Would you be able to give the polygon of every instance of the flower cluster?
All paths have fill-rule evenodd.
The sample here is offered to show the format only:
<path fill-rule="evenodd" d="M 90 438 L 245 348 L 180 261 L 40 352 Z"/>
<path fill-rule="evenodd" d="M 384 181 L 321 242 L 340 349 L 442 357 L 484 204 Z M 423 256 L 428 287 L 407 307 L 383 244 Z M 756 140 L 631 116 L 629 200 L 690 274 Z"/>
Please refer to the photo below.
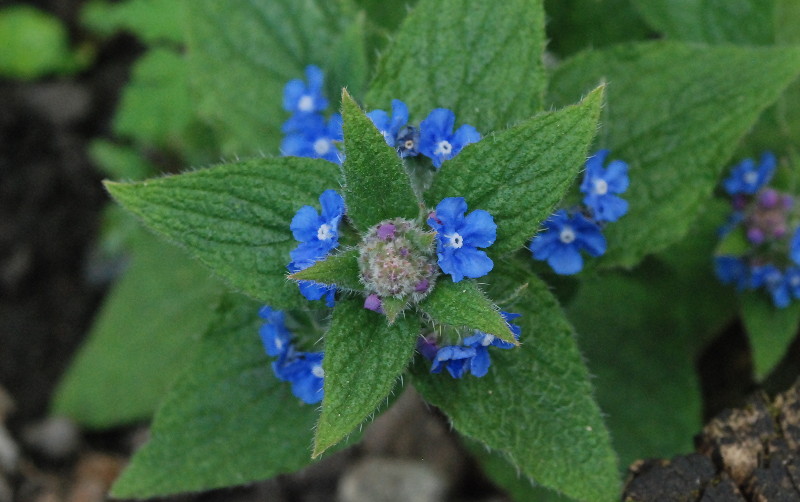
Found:
<path fill-rule="evenodd" d="M 340 114 L 333 114 L 326 120 L 322 113 L 328 106 L 328 101 L 323 94 L 324 75 L 319 67 L 311 65 L 306 68 L 307 83 L 299 79 L 294 79 L 287 83 L 284 89 L 283 108 L 293 115 L 282 125 L 282 131 L 286 134 L 280 146 L 283 155 L 316 158 L 321 158 L 338 164 L 342 164 L 342 155 L 334 142 L 343 141 L 342 119 Z"/>
<path fill-rule="evenodd" d="M 259 316 L 265 320 L 259 331 L 266 353 L 270 356 L 277 358 L 272 364 L 273 371 L 277 378 L 291 383 L 293 394 L 307 404 L 315 404 L 321 402 L 323 395 L 323 384 L 324 372 L 322 368 L 323 352 L 303 352 L 296 349 L 293 334 L 285 327 L 285 313 L 264 305 L 259 312 Z"/>
<path fill-rule="evenodd" d="M 617 195 L 626 191 L 629 185 L 628 164 L 620 160 L 612 160 L 607 167 L 603 167 L 610 152 L 606 150 L 600 150 L 586 161 L 585 175 L 579 189 L 584 195 L 582 207 L 576 207 L 571 210 L 559 209 L 543 224 L 543 228 L 532 240 L 529 247 L 534 259 L 545 261 L 557 274 L 564 275 L 576 274 L 583 269 L 583 259 L 580 250 L 584 250 L 591 256 L 601 256 L 607 250 L 607 243 L 602 231 L 605 224 L 616 221 L 628 211 L 628 202 Z"/>
<path fill-rule="evenodd" d="M 418 342 L 418 349 L 422 355 L 432 361 L 431 373 L 439 373 L 445 368 L 453 378 L 459 379 L 469 372 L 476 377 L 482 377 L 486 375 L 491 362 L 488 348 L 491 346 L 503 349 L 515 348 L 513 344 L 481 331 L 475 330 L 471 336 L 464 338 L 461 344 L 438 347 L 434 338 L 420 338 Z M 502 312 L 503 318 L 508 322 L 515 339 L 518 341 L 521 333 L 521 328 L 517 325 L 509 323 L 521 314 Z"/>
<path fill-rule="evenodd" d="M 775 306 L 781 308 L 788 306 L 793 298 L 800 299 L 800 216 L 794 197 L 768 186 L 777 168 L 777 160 L 771 152 L 765 152 L 757 163 L 752 159 L 746 159 L 735 166 L 722 184 L 723 189 L 731 197 L 733 210 L 726 225 L 719 231 L 723 240 L 718 254 L 715 258 L 715 272 L 722 283 L 735 285 L 739 290 L 764 289 L 771 297 Z"/>

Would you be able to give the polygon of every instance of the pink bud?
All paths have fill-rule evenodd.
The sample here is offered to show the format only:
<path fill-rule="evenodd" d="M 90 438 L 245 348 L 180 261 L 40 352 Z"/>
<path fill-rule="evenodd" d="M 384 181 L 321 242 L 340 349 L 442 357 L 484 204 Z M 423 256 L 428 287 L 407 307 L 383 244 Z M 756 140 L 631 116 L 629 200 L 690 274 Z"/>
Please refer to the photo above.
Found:
<path fill-rule="evenodd" d="M 747 237 L 750 242 L 757 245 L 763 243 L 765 238 L 764 234 L 762 230 L 756 227 L 752 227 L 747 230 Z"/>
<path fill-rule="evenodd" d="M 377 294 L 371 294 L 366 297 L 364 304 L 364 308 L 376 312 L 380 313 L 384 313 L 382 307 L 382 302 Z"/>
<path fill-rule="evenodd" d="M 378 226 L 377 234 L 378 238 L 385 241 L 390 239 L 394 237 L 396 228 L 393 224 L 389 223 L 385 223 Z"/>

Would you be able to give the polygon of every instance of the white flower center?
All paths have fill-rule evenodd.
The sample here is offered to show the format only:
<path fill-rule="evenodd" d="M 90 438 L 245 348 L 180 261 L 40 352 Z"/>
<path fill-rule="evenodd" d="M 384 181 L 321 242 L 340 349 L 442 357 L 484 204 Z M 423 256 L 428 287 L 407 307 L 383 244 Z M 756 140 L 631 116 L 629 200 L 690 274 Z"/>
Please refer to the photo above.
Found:
<path fill-rule="evenodd" d="M 452 146 L 447 140 L 443 140 L 438 143 L 434 152 L 434 155 L 450 155 L 452 151 Z"/>
<path fill-rule="evenodd" d="M 454 248 L 457 249 L 461 248 L 463 245 L 463 238 L 460 234 L 456 233 L 453 233 L 453 234 L 449 236 L 444 236 L 449 239 L 449 245 Z"/>
<path fill-rule="evenodd" d="M 275 337 L 274 339 L 274 343 L 276 347 L 278 350 L 282 350 L 283 346 L 284 345 L 282 340 L 278 337 Z"/>
<path fill-rule="evenodd" d="M 317 236 L 319 241 L 323 241 L 328 240 L 334 237 L 334 234 L 332 226 L 327 224 L 322 224 L 318 229 Z"/>
<path fill-rule="evenodd" d="M 744 182 L 749 185 L 754 185 L 757 183 L 758 179 L 758 173 L 754 171 L 748 171 L 743 177 Z"/>
<path fill-rule="evenodd" d="M 791 279 L 790 280 L 790 284 L 794 287 L 800 286 L 800 275 L 793 275 Z"/>
<path fill-rule="evenodd" d="M 322 378 L 324 377 L 324 371 L 321 365 L 314 365 L 312 368 L 311 372 L 315 377 Z"/>
<path fill-rule="evenodd" d="M 559 238 L 563 243 L 568 244 L 572 243 L 576 239 L 576 235 L 573 229 L 569 226 L 565 226 L 561 231 Z"/>
<path fill-rule="evenodd" d="M 608 185 L 606 181 L 602 179 L 594 179 L 594 190 L 597 195 L 603 195 L 607 194 L 608 190 Z"/>
<path fill-rule="evenodd" d="M 298 109 L 303 112 L 309 112 L 313 111 L 314 101 L 312 97 L 308 95 L 303 95 L 298 102 Z"/>
<path fill-rule="evenodd" d="M 319 138 L 313 143 L 313 148 L 316 154 L 321 156 L 327 154 L 331 147 L 331 143 L 328 139 L 324 138 Z"/>

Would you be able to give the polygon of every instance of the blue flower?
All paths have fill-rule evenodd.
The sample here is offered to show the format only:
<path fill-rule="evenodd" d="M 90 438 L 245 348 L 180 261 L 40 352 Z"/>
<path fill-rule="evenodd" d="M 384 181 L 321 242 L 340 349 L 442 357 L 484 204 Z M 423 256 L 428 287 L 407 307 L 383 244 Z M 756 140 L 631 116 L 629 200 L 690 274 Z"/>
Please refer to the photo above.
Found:
<path fill-rule="evenodd" d="M 615 195 L 626 191 L 629 184 L 629 179 L 627 174 L 628 166 L 624 161 L 614 160 L 609 163 L 607 168 L 603 167 L 610 150 L 600 150 L 586 161 L 586 170 L 584 178 L 580 187 L 580 191 L 586 194 L 582 202 L 591 209 L 594 220 L 600 222 L 615 222 L 628 211 L 628 202 Z"/>
<path fill-rule="evenodd" d="M 475 210 L 465 217 L 467 206 L 465 199 L 461 197 L 447 197 L 438 204 L 434 213 L 429 216 L 428 224 L 436 230 L 438 263 L 443 272 L 451 275 L 453 282 L 460 282 L 464 277 L 473 278 L 483 277 L 493 269 L 493 262 L 485 252 L 477 249 L 490 246 L 496 239 L 496 226 L 491 215 L 483 210 Z"/>
<path fill-rule="evenodd" d="M 398 144 L 398 137 L 405 128 L 408 122 L 409 117 L 407 105 L 400 100 L 394 99 L 392 102 L 392 113 L 391 117 L 383 110 L 376 110 L 366 113 L 384 137 L 388 145 L 396 148 L 402 146 Z M 408 152 L 404 156 L 412 155 L 409 148 L 404 148 L 404 152 Z M 415 149 L 416 145 L 409 145 Z"/>
<path fill-rule="evenodd" d="M 598 226 L 580 213 L 570 218 L 565 210 L 558 210 L 545 222 L 543 231 L 535 236 L 529 246 L 534 259 L 545 260 L 558 275 L 569 275 L 581 272 L 583 265 L 583 260 L 579 250 L 584 249 L 592 256 L 596 257 L 605 253 L 607 246 L 606 240 Z"/>
<path fill-rule="evenodd" d="M 790 257 L 795 264 L 800 265 L 800 227 L 796 227 L 790 246 Z"/>
<path fill-rule="evenodd" d="M 277 378 L 291 383 L 293 394 L 307 404 L 315 404 L 320 402 L 323 396 L 324 372 L 322 366 L 324 352 L 301 352 L 293 350 L 273 363 L 272 367 Z"/>
<path fill-rule="evenodd" d="M 750 283 L 752 287 L 757 288 L 763 286 L 771 296 L 775 306 L 779 308 L 784 308 L 788 306 L 791 300 L 789 284 L 781 270 L 773 265 L 769 264 L 753 268 L 751 274 Z"/>
<path fill-rule="evenodd" d="M 322 111 L 327 108 L 328 102 L 323 93 L 324 75 L 322 70 L 318 66 L 310 65 L 306 67 L 305 71 L 308 84 L 299 79 L 290 80 L 284 87 L 283 106 L 285 110 L 294 113 L 308 114 Z"/>
<path fill-rule="evenodd" d="M 335 296 L 336 288 L 334 287 L 308 280 L 301 280 L 297 282 L 300 292 L 306 299 L 311 301 L 325 299 L 326 306 L 331 307 L 335 306 Z M 308 260 L 304 261 L 293 261 L 288 264 L 287 269 L 290 274 L 296 273 L 313 265 L 316 260 Z"/>
<path fill-rule="evenodd" d="M 511 349 L 516 346 L 512 343 L 508 342 L 498 338 L 493 335 L 480 331 L 476 330 L 474 335 L 464 339 L 463 344 L 476 350 L 476 355 L 472 358 L 469 369 L 472 374 L 477 377 L 482 377 L 486 375 L 491 362 L 488 349 L 489 346 L 493 346 L 503 349 Z M 510 327 L 515 339 L 519 340 L 522 328 L 517 325 L 508 323 Z M 504 319 L 508 322 L 520 316 L 520 314 L 502 312 Z"/>
<path fill-rule="evenodd" d="M 796 267 L 789 267 L 785 272 L 785 281 L 792 294 L 795 299 L 800 299 L 800 268 Z"/>
<path fill-rule="evenodd" d="M 292 335 L 285 326 L 285 315 L 283 311 L 275 310 L 268 306 L 263 306 L 259 312 L 259 316 L 267 321 L 259 328 L 259 333 L 266 352 L 269 356 L 278 357 L 284 356 L 291 348 Z"/>
<path fill-rule="evenodd" d="M 444 161 L 450 159 L 456 155 L 468 144 L 478 142 L 482 137 L 472 125 L 462 125 L 454 134 L 455 114 L 448 109 L 438 108 L 432 111 L 420 124 L 419 152 L 432 160 L 435 167 L 439 168 Z"/>
<path fill-rule="evenodd" d="M 343 140 L 342 120 L 341 115 L 337 114 L 332 115 L 327 124 L 322 116 L 315 114 L 309 114 L 305 116 L 295 116 L 284 125 L 284 130 L 289 132 L 282 141 L 280 149 L 284 156 L 292 156 L 314 158 L 321 158 L 338 164 L 342 163 L 343 157 L 333 142 Z"/>
<path fill-rule="evenodd" d="M 714 258 L 714 270 L 719 280 L 724 284 L 734 284 L 740 292 L 750 286 L 750 271 L 749 267 L 745 261 L 739 257 L 728 255 L 721 255 Z"/>
<path fill-rule="evenodd" d="M 769 152 L 764 152 L 761 157 L 758 166 L 754 160 L 749 158 L 744 160 L 734 167 L 730 176 L 723 181 L 723 187 L 729 195 L 746 194 L 750 195 L 754 194 L 770 180 L 777 166 L 777 161 L 774 155 Z"/>
<path fill-rule="evenodd" d="M 469 371 L 472 359 L 476 354 L 476 349 L 471 347 L 457 346 L 444 346 L 439 349 L 434 357 L 431 369 L 431 373 L 440 373 L 445 367 L 453 378 L 460 378 Z"/>

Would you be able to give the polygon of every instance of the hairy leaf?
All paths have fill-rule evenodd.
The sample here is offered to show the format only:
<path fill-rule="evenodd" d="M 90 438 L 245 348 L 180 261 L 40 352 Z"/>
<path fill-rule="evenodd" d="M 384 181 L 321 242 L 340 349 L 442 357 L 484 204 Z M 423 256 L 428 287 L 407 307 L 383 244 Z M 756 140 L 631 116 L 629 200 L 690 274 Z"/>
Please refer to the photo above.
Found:
<path fill-rule="evenodd" d="M 529 284 L 505 310 L 524 314 L 514 322 L 522 327 L 520 348 L 490 351 L 492 363 L 488 374 L 480 379 L 468 375 L 458 381 L 445 374 L 430 374 L 428 362 L 421 362 L 413 366 L 414 384 L 424 398 L 444 411 L 459 432 L 503 453 L 513 466 L 539 484 L 584 501 L 611 500 L 618 496 L 618 478 L 616 460 L 600 411 L 593 399 L 589 376 L 576 345 L 573 331 L 546 285 L 531 274 Z M 494 271 L 495 280 L 502 274 L 503 280 L 496 283 L 498 292 L 508 293 L 507 284 L 519 284 L 520 270 Z"/>
<path fill-rule="evenodd" d="M 224 288 L 220 283 L 210 278 L 208 271 L 192 260 L 182 251 L 151 236 L 142 234 L 134 242 L 132 263 L 105 302 L 90 332 L 89 337 L 60 383 L 51 409 L 54 414 L 69 416 L 83 425 L 94 428 L 105 428 L 150 418 L 169 385 L 184 367 L 188 356 L 194 352 L 194 346 L 214 315 L 214 308 Z"/>
<path fill-rule="evenodd" d="M 358 261 L 359 252 L 356 250 L 350 250 L 337 254 L 333 254 L 309 267 L 300 271 L 290 275 L 289 278 L 295 280 L 308 280 L 327 285 L 334 285 L 341 288 L 360 291 L 364 288 L 360 281 L 360 271 Z"/>
<path fill-rule="evenodd" d="M 388 109 L 392 99 L 400 99 L 408 104 L 411 114 L 419 121 L 433 109 L 439 107 L 449 108 L 455 112 L 458 122 L 471 124 L 483 133 L 501 129 L 529 117 L 541 109 L 546 80 L 541 59 L 545 44 L 544 27 L 544 14 L 541 0 L 509 0 L 499 3 L 471 0 L 421 0 L 407 17 L 380 61 L 377 73 L 367 97 L 369 107 Z"/>
<path fill-rule="evenodd" d="M 381 221 L 399 217 L 415 219 L 421 210 L 412 189 L 410 180 L 395 149 L 388 145 L 383 136 L 346 91 L 342 95 L 342 109 L 346 156 L 343 166 L 344 178 L 344 188 L 348 217 L 357 229 L 363 232 Z"/>
<path fill-rule="evenodd" d="M 325 189 L 338 187 L 336 165 L 323 160 L 300 158 L 264 158 L 130 184 L 106 183 L 109 192 L 124 206 L 137 215 L 151 228 L 180 244 L 235 288 L 278 308 L 290 308 L 304 303 L 296 285 L 285 278 L 285 266 L 290 260 L 289 251 L 296 246 L 289 225 L 296 211 L 305 204 L 317 205 L 316 200 Z"/>
<path fill-rule="evenodd" d="M 795 301 L 785 308 L 775 307 L 768 294 L 762 291 L 745 294 L 740 297 L 741 307 L 741 315 L 748 337 L 752 351 L 755 375 L 758 380 L 763 380 L 786 355 L 788 349 L 800 330 L 800 304 Z"/>
<path fill-rule="evenodd" d="M 555 73 L 551 82 L 550 95 L 555 104 L 569 103 L 602 80 L 609 82 L 607 105 L 599 142 L 601 147 L 610 148 L 613 156 L 629 163 L 630 186 L 624 196 L 630 203 L 630 213 L 605 229 L 610 248 L 602 263 L 606 266 L 619 265 L 630 267 L 639 262 L 644 255 L 660 250 L 684 236 L 717 183 L 721 171 L 742 136 L 755 122 L 761 111 L 774 101 L 800 71 L 800 49 L 763 49 L 732 47 L 702 47 L 676 43 L 658 42 L 625 46 L 578 55 L 563 64 Z"/>
<path fill-rule="evenodd" d="M 601 87 L 590 94 L 579 104 L 559 111 L 540 114 L 510 129 L 490 136 L 475 144 L 467 146 L 456 158 L 443 163 L 426 198 L 431 206 L 449 195 L 465 197 L 470 209 L 484 209 L 492 215 L 497 225 L 497 240 L 487 251 L 494 255 L 517 250 L 536 233 L 542 221 L 548 217 L 574 181 L 584 164 L 588 147 L 593 139 L 602 102 L 603 92 Z"/>
<path fill-rule="evenodd" d="M 325 373 L 322 412 L 316 428 L 314 451 L 315 457 L 339 442 L 366 420 L 389 395 L 412 357 L 419 332 L 419 321 L 413 316 L 398 319 L 391 327 L 383 315 L 364 309 L 361 298 L 339 300 L 334 311 L 332 324 L 325 336 L 325 353 L 323 368 Z"/>

